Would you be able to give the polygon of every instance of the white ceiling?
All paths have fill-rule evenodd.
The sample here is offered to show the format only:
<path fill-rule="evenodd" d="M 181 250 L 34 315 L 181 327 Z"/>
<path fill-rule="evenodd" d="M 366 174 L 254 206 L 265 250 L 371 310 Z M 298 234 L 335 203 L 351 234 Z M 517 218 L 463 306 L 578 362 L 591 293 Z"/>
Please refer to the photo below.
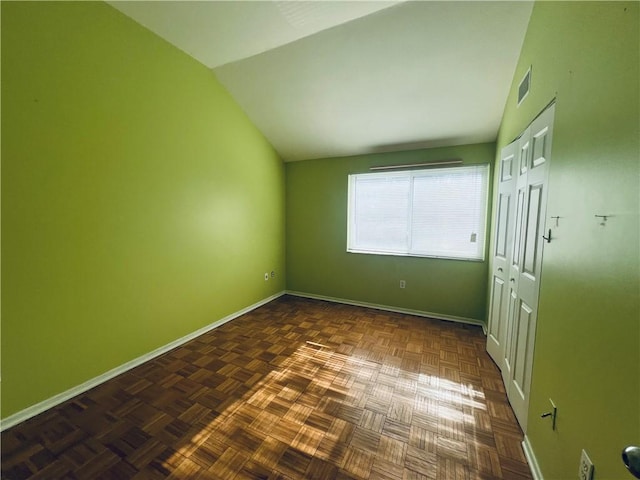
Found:
<path fill-rule="evenodd" d="M 217 77 L 286 161 L 493 141 L 496 136 L 532 8 L 530 1 L 420 1 L 416 2 L 368 1 L 146 1 L 124 2 L 113 1 L 112 5 L 212 69 Z"/>

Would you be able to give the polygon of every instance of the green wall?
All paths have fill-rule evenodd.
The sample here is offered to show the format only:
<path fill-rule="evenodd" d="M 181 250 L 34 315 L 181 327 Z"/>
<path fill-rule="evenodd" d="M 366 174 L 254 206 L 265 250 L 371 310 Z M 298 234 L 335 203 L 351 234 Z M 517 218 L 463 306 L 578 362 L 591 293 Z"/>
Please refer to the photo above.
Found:
<path fill-rule="evenodd" d="M 284 170 L 281 160 L 207 68 L 102 2 L 2 2 L 2 418 L 72 387 L 265 298 L 284 290 Z M 264 282 L 264 272 L 276 270 L 277 278 Z"/>
<path fill-rule="evenodd" d="M 287 226 L 287 286 L 289 290 L 324 296 L 433 313 L 440 315 L 484 321 L 486 312 L 487 280 L 487 261 L 478 262 L 424 258 L 346 253 L 347 215 L 347 178 L 350 173 L 366 173 L 370 166 L 417 163 L 453 158 L 462 158 L 465 164 L 480 163 L 494 163 L 495 143 L 391 153 L 384 153 L 341 158 L 311 160 L 286 164 Z M 406 289 L 399 289 L 399 280 L 406 280 Z"/>
<path fill-rule="evenodd" d="M 547 213 L 554 240 L 545 245 L 528 430 L 527 434 L 545 479 L 576 479 L 581 449 L 585 448 L 595 464 L 595 479 L 630 479 L 619 457 L 623 446 L 640 443 L 639 190 L 640 181 L 639 114 L 639 2 L 537 2 L 534 8 L 499 133 L 498 150 L 511 141 L 553 97 L 557 97 Z M 516 87 L 530 64 L 532 68 L 532 87 L 528 98 L 516 108 Z M 552 431 L 549 421 L 538 416 L 549 409 L 549 397 L 558 407 L 557 431 Z M 604 227 L 593 215 L 597 214 L 612 214 Z M 558 228 L 549 216 L 560 216 Z"/>
<path fill-rule="evenodd" d="M 207 69 L 104 3 L 2 2 L 2 418 L 15 413 L 284 289 L 285 195 L 284 171 L 280 159 Z M 539 2 L 535 6 L 498 137 L 498 149 L 510 142 L 554 96 L 557 100 L 547 215 L 561 215 L 554 242 L 545 247 L 528 435 L 545 479 L 575 478 L 581 449 L 586 448 L 596 466 L 596 479 L 628 477 L 619 459 L 622 446 L 640 443 L 639 154 L 639 3 Z M 286 165 L 287 289 L 459 317 L 485 320 L 488 263 L 346 254 L 346 175 L 366 171 L 370 165 L 419 162 L 461 156 L 467 163 L 494 162 L 494 144 L 296 162 Z M 533 68 L 531 94 L 518 109 L 515 104 L 515 87 L 530 64 Z M 547 410 L 550 397 L 558 404 L 558 428 L 554 433 L 538 415 Z M 603 228 L 592 215 L 613 214 Z M 276 270 L 276 280 L 264 281 L 263 272 Z M 398 289 L 399 279 L 407 280 L 407 289 Z"/>

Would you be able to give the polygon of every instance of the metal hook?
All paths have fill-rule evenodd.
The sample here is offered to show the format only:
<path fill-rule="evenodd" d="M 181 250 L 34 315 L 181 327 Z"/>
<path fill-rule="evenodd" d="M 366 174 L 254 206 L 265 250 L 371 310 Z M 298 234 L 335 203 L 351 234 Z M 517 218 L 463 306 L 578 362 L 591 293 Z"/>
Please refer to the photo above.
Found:
<path fill-rule="evenodd" d="M 549 229 L 548 234 L 548 236 L 544 236 L 543 234 L 542 238 L 546 240 L 548 244 L 549 243 L 550 243 L 552 238 L 551 237 L 551 229 Z"/>
<path fill-rule="evenodd" d="M 556 220 L 555 225 L 557 227 L 559 227 L 559 218 L 562 218 L 559 216 L 551 216 L 550 218 L 554 219 Z"/>
<path fill-rule="evenodd" d="M 596 218 L 600 218 L 602 219 L 602 223 L 601 221 L 600 225 L 603 226 L 605 225 L 607 220 L 611 215 L 596 215 L 598 214 L 594 215 Z"/>
<path fill-rule="evenodd" d="M 540 415 L 541 418 L 544 418 L 551 417 L 552 423 L 552 430 L 555 430 L 556 428 L 557 408 L 553 400 L 549 399 L 552 409 L 550 412 L 546 412 Z"/>

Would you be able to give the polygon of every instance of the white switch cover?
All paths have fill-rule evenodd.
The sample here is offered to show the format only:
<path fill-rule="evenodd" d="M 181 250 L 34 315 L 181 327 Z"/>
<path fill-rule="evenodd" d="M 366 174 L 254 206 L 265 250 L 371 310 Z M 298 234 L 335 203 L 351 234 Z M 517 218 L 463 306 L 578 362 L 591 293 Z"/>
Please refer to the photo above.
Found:
<path fill-rule="evenodd" d="M 592 462 L 588 456 L 585 450 L 583 448 L 581 455 L 579 473 L 579 480 L 592 480 L 594 467 Z"/>

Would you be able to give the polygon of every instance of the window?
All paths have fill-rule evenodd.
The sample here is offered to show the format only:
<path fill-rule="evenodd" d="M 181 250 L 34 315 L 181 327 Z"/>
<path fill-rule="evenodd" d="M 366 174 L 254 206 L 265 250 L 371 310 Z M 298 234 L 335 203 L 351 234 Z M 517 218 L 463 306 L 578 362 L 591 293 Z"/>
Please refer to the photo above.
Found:
<path fill-rule="evenodd" d="M 489 165 L 474 165 L 470 166 L 409 171 L 357 174 L 349 175 L 347 252 L 358 253 L 404 255 L 474 260 L 483 260 L 485 236 Z"/>

